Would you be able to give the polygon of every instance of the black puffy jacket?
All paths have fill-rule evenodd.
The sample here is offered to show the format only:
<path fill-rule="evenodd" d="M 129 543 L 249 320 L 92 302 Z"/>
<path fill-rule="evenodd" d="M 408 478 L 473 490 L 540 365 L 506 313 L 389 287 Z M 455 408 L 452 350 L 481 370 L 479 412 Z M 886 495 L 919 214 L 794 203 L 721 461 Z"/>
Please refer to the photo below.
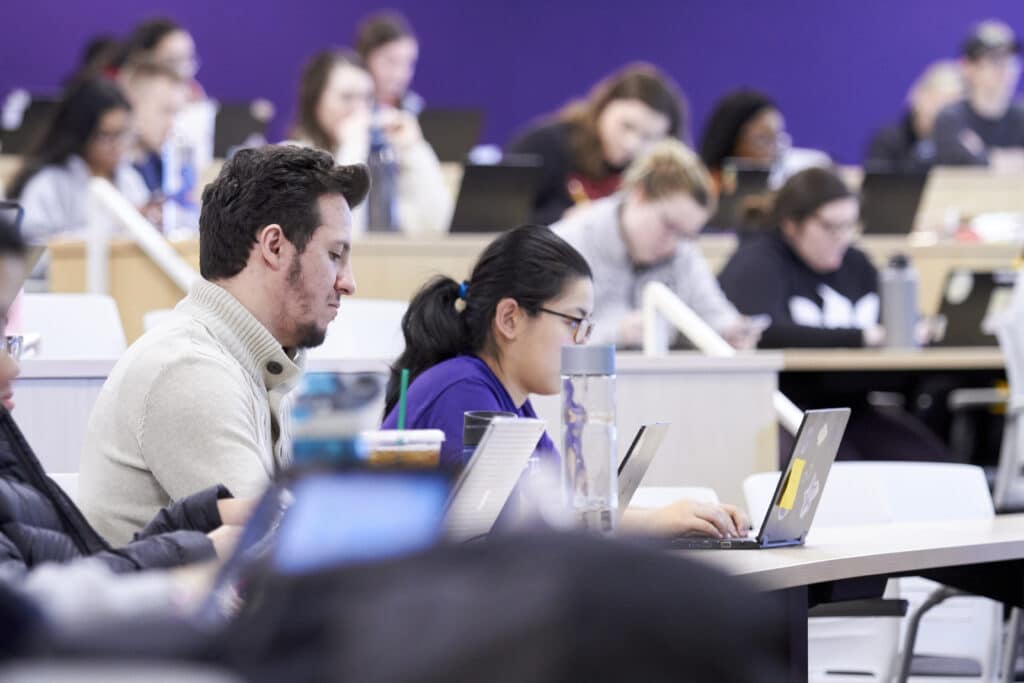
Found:
<path fill-rule="evenodd" d="M 56 483 L 49 479 L 9 413 L 0 407 L 0 573 L 7 575 L 47 562 L 64 563 L 80 557 L 92 556 L 104 561 L 114 572 L 129 572 L 143 569 L 169 567 L 215 558 L 214 547 L 205 534 L 221 525 L 216 503 L 218 499 L 231 496 L 224 487 L 211 487 L 165 508 L 126 546 L 114 549 L 92 528 L 78 508 Z"/>

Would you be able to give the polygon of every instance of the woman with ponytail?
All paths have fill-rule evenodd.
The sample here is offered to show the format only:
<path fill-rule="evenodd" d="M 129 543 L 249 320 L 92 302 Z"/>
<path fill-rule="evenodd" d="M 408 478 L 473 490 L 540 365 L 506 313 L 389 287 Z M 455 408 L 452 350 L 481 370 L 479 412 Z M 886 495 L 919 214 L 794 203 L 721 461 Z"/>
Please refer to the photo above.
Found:
<path fill-rule="evenodd" d="M 407 346 L 393 368 L 388 390 L 384 428 L 396 428 L 401 369 L 409 369 L 410 377 L 406 411 L 408 428 L 440 428 L 446 436 L 441 456 L 443 465 L 457 467 L 464 464 L 462 439 L 463 413 L 471 410 L 506 411 L 525 417 L 537 417 L 528 399 L 529 394 L 550 395 L 560 392 L 560 359 L 562 345 L 587 343 L 593 327 L 594 294 L 590 268 L 581 254 L 546 227 L 526 226 L 503 233 L 486 248 L 465 283 L 442 276 L 430 281 L 413 299 L 401 325 Z M 714 536 L 736 535 L 748 522 L 733 506 L 681 501 L 657 510 L 631 511 L 627 521 L 645 531 L 663 534 L 702 533 Z M 543 434 L 534 457 L 550 461 L 560 457 L 549 435 Z"/>
<path fill-rule="evenodd" d="M 395 426 L 400 370 L 406 367 L 411 374 L 407 418 L 411 426 L 427 425 L 444 430 L 448 436 L 441 454 L 444 465 L 462 465 L 463 452 L 461 437 L 464 410 L 495 410 L 513 412 L 524 417 L 536 417 L 527 395 L 559 393 L 561 345 L 587 342 L 593 305 L 591 270 L 583 257 L 563 240 L 541 226 L 526 226 L 502 234 L 485 249 L 467 282 L 459 283 L 443 275 L 433 279 L 414 297 L 402 322 L 406 346 L 393 369 L 387 398 L 385 427 Z M 555 451 L 546 434 L 540 445 L 542 450 Z"/>

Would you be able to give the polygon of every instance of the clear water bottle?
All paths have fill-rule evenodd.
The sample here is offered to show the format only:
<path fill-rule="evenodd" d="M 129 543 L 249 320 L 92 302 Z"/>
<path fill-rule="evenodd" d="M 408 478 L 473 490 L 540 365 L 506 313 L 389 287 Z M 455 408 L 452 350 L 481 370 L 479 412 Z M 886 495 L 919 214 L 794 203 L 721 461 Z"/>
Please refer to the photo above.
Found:
<path fill-rule="evenodd" d="M 896 348 L 912 348 L 919 345 L 916 335 L 916 328 L 919 316 L 918 305 L 918 276 L 907 256 L 902 254 L 894 254 L 880 274 L 881 322 L 886 331 L 885 342 L 886 346 Z"/>
<path fill-rule="evenodd" d="M 398 172 L 397 158 L 394 149 L 388 141 L 382 129 L 378 126 L 371 126 L 369 155 L 367 163 L 371 182 L 367 203 L 368 219 L 368 229 L 372 231 L 394 232 L 398 230 L 396 205 Z"/>
<path fill-rule="evenodd" d="M 162 151 L 163 175 L 162 192 L 164 199 L 162 211 L 164 234 L 171 236 L 178 230 L 196 231 L 198 225 L 198 207 L 192 196 L 198 180 L 195 151 L 187 139 L 183 136 L 173 135 L 165 144 Z"/>
<path fill-rule="evenodd" d="M 615 345 L 563 347 L 561 359 L 562 389 L 563 464 L 565 504 L 584 529 L 605 533 L 613 532 L 618 506 L 617 461 L 615 415 Z"/>
<path fill-rule="evenodd" d="M 291 458 L 294 466 L 299 468 L 322 467 L 362 467 L 368 463 L 368 450 L 360 435 L 362 431 L 374 427 L 383 407 L 384 379 L 377 373 L 340 373 L 325 372 L 306 374 L 297 392 L 290 412 L 291 426 Z"/>

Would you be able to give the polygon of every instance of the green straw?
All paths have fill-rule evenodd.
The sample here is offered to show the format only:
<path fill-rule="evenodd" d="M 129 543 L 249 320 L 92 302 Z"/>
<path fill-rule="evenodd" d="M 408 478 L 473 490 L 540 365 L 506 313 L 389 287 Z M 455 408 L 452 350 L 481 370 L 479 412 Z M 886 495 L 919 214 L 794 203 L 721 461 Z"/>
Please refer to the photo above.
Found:
<path fill-rule="evenodd" d="M 398 406 L 398 410 L 397 429 L 400 431 L 405 429 L 407 396 L 409 380 L 409 371 L 407 367 L 401 370 L 400 385 L 400 392 Z"/>

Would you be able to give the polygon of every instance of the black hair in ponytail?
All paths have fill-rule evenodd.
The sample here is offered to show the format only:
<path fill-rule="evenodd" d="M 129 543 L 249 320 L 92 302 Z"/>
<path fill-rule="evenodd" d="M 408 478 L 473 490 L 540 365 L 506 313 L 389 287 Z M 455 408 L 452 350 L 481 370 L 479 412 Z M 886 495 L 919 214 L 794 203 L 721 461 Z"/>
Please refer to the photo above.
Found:
<path fill-rule="evenodd" d="M 387 394 L 385 413 L 389 413 L 398 402 L 401 370 L 408 367 L 411 381 L 428 368 L 461 354 L 474 354 L 490 349 L 493 343 L 491 332 L 497 305 L 503 298 L 512 298 L 530 315 L 536 315 L 544 303 L 560 295 L 568 282 L 578 278 L 592 278 L 591 271 L 584 257 L 565 241 L 543 226 L 528 225 L 505 232 L 493 241 L 480 256 L 465 287 L 449 277 L 439 275 L 429 282 L 415 295 L 402 321 L 405 349 L 392 368 Z"/>

